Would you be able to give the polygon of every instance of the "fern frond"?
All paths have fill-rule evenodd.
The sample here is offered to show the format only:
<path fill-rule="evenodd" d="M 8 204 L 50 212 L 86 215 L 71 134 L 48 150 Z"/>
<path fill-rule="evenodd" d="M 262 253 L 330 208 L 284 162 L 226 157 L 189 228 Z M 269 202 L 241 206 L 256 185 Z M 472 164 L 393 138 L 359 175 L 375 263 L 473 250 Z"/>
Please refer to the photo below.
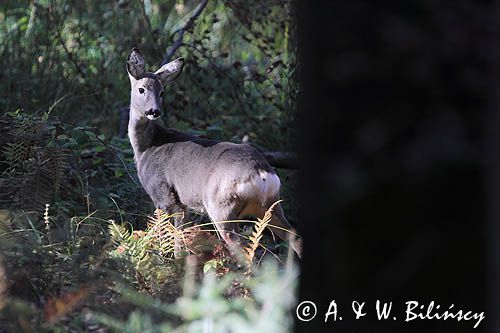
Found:
<path fill-rule="evenodd" d="M 255 252 L 259 246 L 263 235 L 264 231 L 269 224 L 272 218 L 272 212 L 274 208 L 280 201 L 277 201 L 268 208 L 264 215 L 262 219 L 258 218 L 254 226 L 254 230 L 252 234 L 249 238 L 249 244 L 244 248 L 245 252 L 244 254 L 247 261 L 247 265 L 250 266 L 253 262 L 255 256 Z"/>
<path fill-rule="evenodd" d="M 156 285 L 161 284 L 174 274 L 176 268 L 169 259 L 173 257 L 175 238 L 177 234 L 183 232 L 177 230 L 170 221 L 172 216 L 165 214 L 155 214 L 148 223 L 148 228 L 144 231 L 131 231 L 125 226 L 116 224 L 114 221 L 110 221 L 109 229 L 112 241 L 117 248 L 110 254 L 115 257 L 120 257 L 132 267 L 135 273 L 136 280 L 143 288 L 149 292 L 156 290 Z"/>
<path fill-rule="evenodd" d="M 126 242 L 130 239 L 131 235 L 130 233 L 125 226 L 116 224 L 113 220 L 110 220 L 109 229 L 110 234 L 112 242 L 117 246 L 121 245 L 123 243 L 121 242 Z"/>
<path fill-rule="evenodd" d="M 2 137 L 0 151 L 0 183 L 2 187 L 0 195 L 0 202 L 10 203 L 31 210 L 43 211 L 46 203 L 51 203 L 67 179 L 70 168 L 68 150 L 57 146 L 47 146 L 50 135 L 50 130 L 46 122 L 39 117 L 33 116 L 20 116 L 13 118 L 6 118 L 2 121 L 7 124 L 7 131 Z"/>
<path fill-rule="evenodd" d="M 54 194 L 58 192 L 61 186 L 67 178 L 67 172 L 70 168 L 69 163 L 68 152 L 67 150 L 53 147 L 48 148 L 44 149 L 43 154 L 42 160 L 43 170 L 47 177 L 49 177 L 52 181 L 53 188 Z"/>
<path fill-rule="evenodd" d="M 181 244 L 186 244 L 185 236 L 183 230 L 176 228 L 171 221 L 175 217 L 180 214 L 167 214 L 158 208 L 154 214 L 154 216 L 149 218 L 147 237 L 149 237 L 157 244 L 157 248 L 160 252 L 162 256 L 171 256 L 174 252 L 176 241 Z"/>

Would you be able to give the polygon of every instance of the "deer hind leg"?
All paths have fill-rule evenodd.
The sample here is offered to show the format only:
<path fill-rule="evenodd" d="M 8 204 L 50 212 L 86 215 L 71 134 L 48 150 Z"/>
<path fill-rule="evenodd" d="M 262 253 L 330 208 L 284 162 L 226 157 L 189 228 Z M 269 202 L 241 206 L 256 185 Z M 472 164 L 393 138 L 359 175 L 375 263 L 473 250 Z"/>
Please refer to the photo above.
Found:
<path fill-rule="evenodd" d="M 291 247 L 301 259 L 302 245 L 302 241 L 298 238 L 295 230 L 289 223 L 285 216 L 280 204 L 279 203 L 274 206 L 271 220 L 269 224 L 269 228 L 273 234 L 277 235 L 281 239 L 286 242 L 291 241 Z M 247 204 L 241 212 L 239 216 L 241 218 L 251 215 L 259 218 L 263 218 L 265 213 L 274 202 L 278 201 L 277 197 L 276 199 L 269 201 L 269 204 L 263 205 L 256 201 L 248 202 Z"/>
<path fill-rule="evenodd" d="M 207 212 L 220 236 L 228 246 L 231 252 L 238 250 L 240 245 L 239 238 L 237 231 L 237 224 L 234 222 L 226 222 L 235 220 L 238 218 L 239 204 L 235 202 L 226 202 L 222 203 L 214 201 L 210 201 L 206 206 Z"/>
<path fill-rule="evenodd" d="M 302 258 L 302 239 L 297 237 L 298 236 L 295 230 L 290 224 L 286 218 L 282 209 L 281 205 L 279 203 L 274 207 L 272 217 L 270 224 L 271 231 L 284 241 L 290 240 L 290 244 L 292 248 L 296 253 L 299 258 Z"/>

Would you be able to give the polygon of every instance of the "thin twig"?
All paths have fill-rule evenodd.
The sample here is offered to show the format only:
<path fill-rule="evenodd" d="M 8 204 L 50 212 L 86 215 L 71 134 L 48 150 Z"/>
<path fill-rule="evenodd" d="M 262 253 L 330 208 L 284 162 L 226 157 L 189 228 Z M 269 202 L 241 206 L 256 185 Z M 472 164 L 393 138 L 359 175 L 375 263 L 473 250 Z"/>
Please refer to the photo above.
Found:
<path fill-rule="evenodd" d="M 210 56 L 205 52 L 197 47 L 194 43 L 189 43 L 191 44 L 187 44 L 188 47 L 197 52 L 205 59 L 210 63 L 212 69 L 216 71 L 227 78 L 231 86 L 232 92 L 233 92 L 233 96 L 236 101 L 238 105 L 240 110 L 247 116 L 248 120 L 252 121 L 256 125 L 260 125 L 245 108 L 243 104 L 244 104 L 239 91 L 238 83 L 232 75 L 228 73 L 228 71 L 220 68 Z M 247 105 L 252 106 L 252 103 Z"/>
<path fill-rule="evenodd" d="M 172 34 L 172 38 L 177 34 L 178 36 L 171 48 L 166 53 L 161 64 L 162 65 L 168 63 L 177 50 L 183 43 L 184 33 L 191 28 L 198 17 L 207 5 L 209 0 L 203 0 L 199 5 L 191 17 L 187 21 L 183 27 L 178 29 Z"/>
<path fill-rule="evenodd" d="M 85 78 L 86 76 L 80 65 L 76 59 L 75 58 L 72 52 L 67 48 L 65 43 L 59 30 L 60 29 L 56 29 L 56 33 L 61 46 L 62 46 L 68 58 L 82 78 Z"/>
<path fill-rule="evenodd" d="M 130 179 L 131 179 L 136 186 L 140 186 L 130 172 L 124 160 L 123 161 L 122 153 L 116 148 L 110 144 L 105 143 L 104 141 L 97 137 L 96 139 L 102 144 L 106 147 L 113 151 L 118 158 L 125 170 Z"/>

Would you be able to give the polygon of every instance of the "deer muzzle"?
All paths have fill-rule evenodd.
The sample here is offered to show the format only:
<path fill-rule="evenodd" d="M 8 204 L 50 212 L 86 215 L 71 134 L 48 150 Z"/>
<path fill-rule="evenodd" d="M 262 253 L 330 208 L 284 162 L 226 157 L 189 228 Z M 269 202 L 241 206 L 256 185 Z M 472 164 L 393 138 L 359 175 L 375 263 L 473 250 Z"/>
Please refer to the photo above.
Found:
<path fill-rule="evenodd" d="M 159 109 L 150 109 L 146 111 L 145 114 L 148 118 L 148 119 L 152 120 L 157 119 L 160 115 L 161 113 Z"/>

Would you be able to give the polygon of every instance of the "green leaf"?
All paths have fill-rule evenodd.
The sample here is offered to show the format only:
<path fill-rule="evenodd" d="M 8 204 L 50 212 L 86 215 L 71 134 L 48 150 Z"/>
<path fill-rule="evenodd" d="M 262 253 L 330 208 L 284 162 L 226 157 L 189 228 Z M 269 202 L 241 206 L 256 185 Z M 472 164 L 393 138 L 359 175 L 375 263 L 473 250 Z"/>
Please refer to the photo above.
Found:
<path fill-rule="evenodd" d="M 119 178 L 123 176 L 124 174 L 123 170 L 121 169 L 115 169 L 115 177 Z"/>
<path fill-rule="evenodd" d="M 96 146 L 95 148 L 95 152 L 97 153 L 102 152 L 106 150 L 106 147 L 104 146 Z"/>
<path fill-rule="evenodd" d="M 94 165 L 98 165 L 102 163 L 103 161 L 103 159 L 101 158 L 95 158 L 92 160 L 92 164 Z"/>
<path fill-rule="evenodd" d="M 206 274 L 210 272 L 215 272 L 219 264 L 219 261 L 216 259 L 211 259 L 204 264 L 203 269 L 204 274 Z"/>

